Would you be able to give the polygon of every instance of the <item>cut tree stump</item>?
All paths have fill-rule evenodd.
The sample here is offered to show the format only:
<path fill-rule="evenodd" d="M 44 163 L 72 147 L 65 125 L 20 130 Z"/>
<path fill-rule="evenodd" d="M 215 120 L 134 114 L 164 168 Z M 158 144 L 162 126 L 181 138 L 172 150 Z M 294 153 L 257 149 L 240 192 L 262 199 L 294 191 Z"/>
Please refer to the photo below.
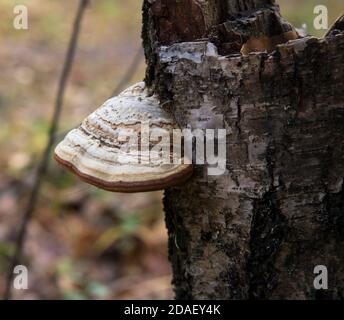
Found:
<path fill-rule="evenodd" d="M 194 129 L 227 129 L 227 165 L 225 174 L 220 176 L 207 176 L 207 166 L 196 166 L 193 178 L 183 186 L 165 191 L 164 202 L 169 239 L 169 255 L 173 270 L 173 282 L 177 299 L 344 299 L 344 40 L 343 23 L 337 23 L 324 39 L 295 36 L 293 27 L 280 16 L 278 7 L 273 1 L 253 0 L 249 1 L 145 0 L 143 8 L 143 41 L 148 66 L 146 80 L 151 90 L 159 94 L 162 102 L 166 102 L 181 127 L 190 126 Z M 328 290 L 316 290 L 313 285 L 314 267 L 321 264 L 328 268 Z M 245 44 L 251 48 L 243 54 L 239 52 Z M 294 34 L 291 41 L 284 34 Z M 258 48 L 251 44 L 258 41 Z"/>

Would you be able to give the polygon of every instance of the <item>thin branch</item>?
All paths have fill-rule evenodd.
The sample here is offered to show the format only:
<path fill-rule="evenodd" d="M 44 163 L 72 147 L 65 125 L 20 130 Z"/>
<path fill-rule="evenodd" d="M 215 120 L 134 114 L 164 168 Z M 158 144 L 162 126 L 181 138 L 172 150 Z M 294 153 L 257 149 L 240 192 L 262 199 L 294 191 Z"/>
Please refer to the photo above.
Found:
<path fill-rule="evenodd" d="M 54 111 L 49 131 L 48 141 L 36 172 L 35 179 L 25 212 L 20 226 L 18 236 L 16 240 L 16 248 L 13 256 L 11 259 L 4 295 L 4 299 L 7 300 L 11 299 L 13 276 L 13 271 L 15 267 L 20 261 L 27 232 L 28 225 L 32 217 L 34 212 L 41 187 L 42 182 L 48 168 L 50 154 L 56 138 L 56 132 L 57 130 L 63 103 L 64 94 L 70 73 L 74 58 L 82 19 L 89 0 L 80 0 L 75 18 L 72 32 L 63 68 L 59 82 L 58 89 L 55 102 Z"/>
<path fill-rule="evenodd" d="M 132 78 L 136 72 L 140 64 L 143 53 L 142 47 L 140 46 L 132 61 L 132 62 L 121 80 L 117 85 L 114 90 L 111 96 L 115 96 L 119 94 L 129 82 Z"/>
<path fill-rule="evenodd" d="M 135 74 L 142 60 L 143 56 L 143 50 L 141 46 L 140 46 L 132 61 L 121 80 L 120 81 L 116 86 L 112 93 L 111 97 L 114 96 L 118 95 L 130 81 Z M 71 128 L 69 129 L 64 131 L 57 134 L 58 139 L 62 139 L 73 129 Z"/>

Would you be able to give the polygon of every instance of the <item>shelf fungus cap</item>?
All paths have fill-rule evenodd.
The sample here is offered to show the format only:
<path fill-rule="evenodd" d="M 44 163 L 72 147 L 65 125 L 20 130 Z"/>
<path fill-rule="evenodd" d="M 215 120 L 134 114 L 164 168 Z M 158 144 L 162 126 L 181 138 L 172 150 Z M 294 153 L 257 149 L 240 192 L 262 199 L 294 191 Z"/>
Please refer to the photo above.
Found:
<path fill-rule="evenodd" d="M 99 108 L 84 120 L 79 127 L 69 132 L 63 141 L 59 143 L 55 150 L 55 159 L 61 164 L 73 172 L 85 181 L 103 189 L 116 192 L 143 192 L 163 189 L 183 183 L 192 175 L 192 165 L 190 161 L 181 158 L 180 152 L 172 147 L 173 129 L 179 129 L 173 118 L 161 108 L 157 96 L 148 96 L 143 81 L 128 88 L 118 96 L 108 100 Z"/>

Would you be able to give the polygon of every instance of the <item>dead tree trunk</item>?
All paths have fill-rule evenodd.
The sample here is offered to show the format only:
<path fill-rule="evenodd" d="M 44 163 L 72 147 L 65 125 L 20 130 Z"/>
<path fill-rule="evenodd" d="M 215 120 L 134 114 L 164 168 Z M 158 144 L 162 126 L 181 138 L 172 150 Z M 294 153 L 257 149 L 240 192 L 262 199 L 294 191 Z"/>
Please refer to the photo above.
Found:
<path fill-rule="evenodd" d="M 292 26 L 280 17 L 279 9 L 272 0 L 145 0 L 143 10 L 144 23 L 143 32 L 144 47 L 148 64 L 146 80 L 152 91 L 157 92 L 175 116 L 182 128 L 189 124 L 193 128 L 227 129 L 227 171 L 223 176 L 209 177 L 205 166 L 197 166 L 193 178 L 184 186 L 167 190 L 164 201 L 169 239 L 169 254 L 173 269 L 173 281 L 177 299 L 343 299 L 344 295 L 344 72 L 344 41 L 343 24 L 339 23 L 323 40 L 310 37 L 296 39 Z M 313 268 L 318 265 L 325 265 L 328 269 L 328 290 L 315 290 Z"/>

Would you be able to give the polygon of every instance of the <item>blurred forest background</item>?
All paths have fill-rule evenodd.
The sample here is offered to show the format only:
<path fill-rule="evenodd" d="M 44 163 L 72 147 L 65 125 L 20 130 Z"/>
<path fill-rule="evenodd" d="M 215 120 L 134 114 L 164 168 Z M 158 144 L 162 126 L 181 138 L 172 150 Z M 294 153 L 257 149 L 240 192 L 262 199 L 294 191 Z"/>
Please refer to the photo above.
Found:
<path fill-rule="evenodd" d="M 14 299 L 166 299 L 174 297 L 170 286 L 171 272 L 167 256 L 167 237 L 162 209 L 162 192 L 126 195 L 102 191 L 83 183 L 51 161 L 48 174 L 43 186 L 33 221 L 30 225 L 24 253 L 24 264 L 29 268 L 29 289 L 24 291 L 13 290 Z M 0 295 L 4 287 L 9 258 L 13 252 L 15 236 L 33 180 L 34 170 L 47 140 L 47 131 L 52 112 L 58 79 L 60 74 L 75 12 L 79 1 L 55 0 L 1 0 L 0 11 Z M 62 119 L 59 128 L 59 141 L 66 131 L 78 125 L 84 118 L 109 97 L 122 81 L 134 60 L 138 65 L 125 86 L 143 79 L 145 66 L 141 44 L 141 0 L 92 0 L 84 18 L 75 61 L 65 98 Z M 325 32 L 313 30 L 313 7 L 319 4 L 328 5 L 330 25 L 344 10 L 343 0 L 309 0 L 305 1 L 279 0 L 282 14 L 298 28 L 306 22 L 310 34 L 321 37 Z M 28 6 L 29 14 L 29 30 L 16 30 L 13 26 L 13 7 L 20 3 Z"/>

